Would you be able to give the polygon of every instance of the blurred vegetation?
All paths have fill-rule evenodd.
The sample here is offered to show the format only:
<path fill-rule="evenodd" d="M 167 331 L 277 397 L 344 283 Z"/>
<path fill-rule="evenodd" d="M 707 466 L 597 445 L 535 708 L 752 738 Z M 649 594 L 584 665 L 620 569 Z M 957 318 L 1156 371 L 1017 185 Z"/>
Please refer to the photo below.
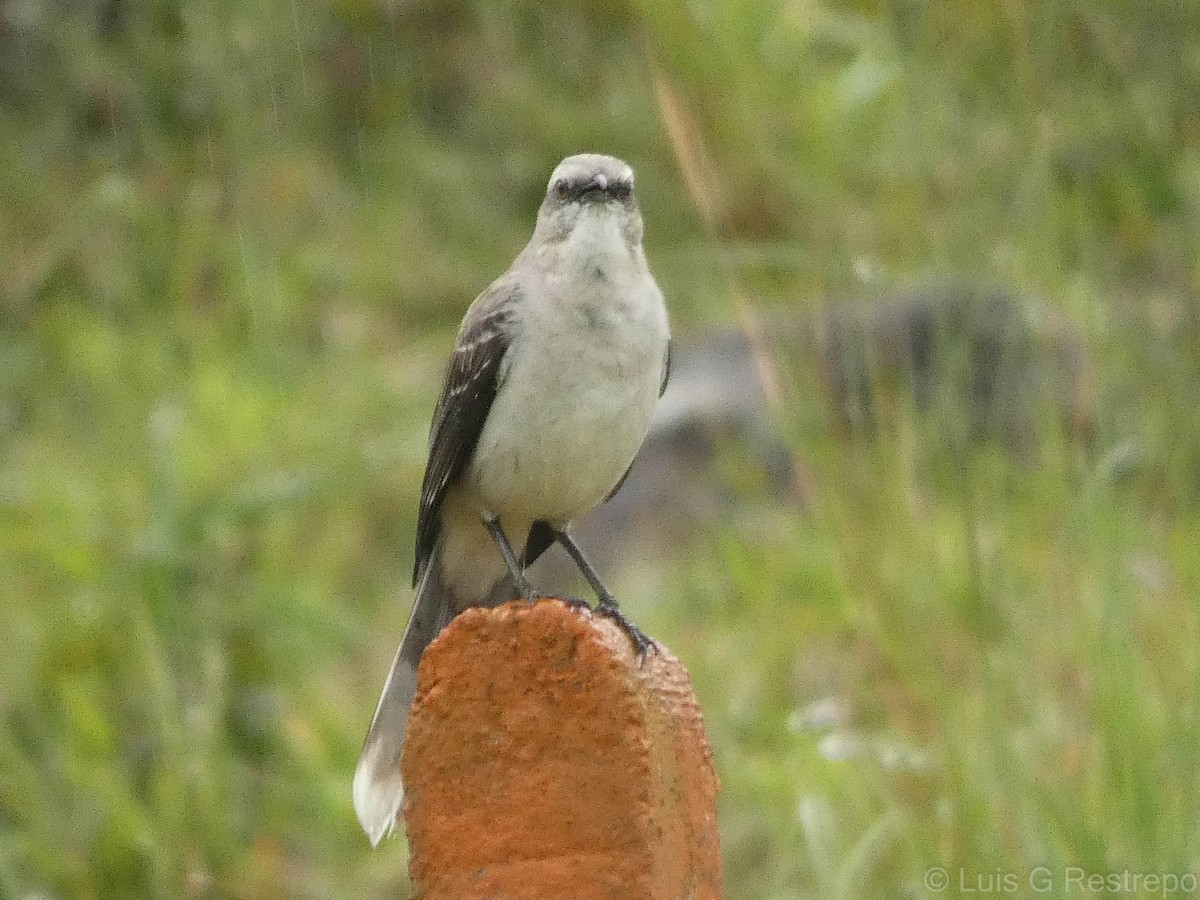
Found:
<path fill-rule="evenodd" d="M 1200 5 L 1172 0 L 667 2 L 223 2 L 219 0 L 10 0 L 0 5 L 0 897 L 396 897 L 407 891 L 401 843 L 371 854 L 349 808 L 349 775 L 405 615 L 411 539 L 427 423 L 450 336 L 466 304 L 524 244 L 550 167 L 566 153 L 595 149 L 622 155 L 637 168 L 650 257 L 681 334 L 956 272 L 1034 295 L 1076 324 L 1097 364 L 1096 441 L 1088 452 L 1051 433 L 1033 460 L 989 448 L 951 453 L 902 420 L 886 440 L 842 441 L 785 359 L 778 416 L 813 487 L 803 516 L 746 485 L 744 502 L 697 537 L 654 595 L 624 591 L 637 618 L 686 660 L 704 706 L 723 783 L 720 818 L 730 898 L 926 896 L 925 868 L 1026 873 L 1035 866 L 1164 872 L 1200 871 L 1200 120 Z"/>

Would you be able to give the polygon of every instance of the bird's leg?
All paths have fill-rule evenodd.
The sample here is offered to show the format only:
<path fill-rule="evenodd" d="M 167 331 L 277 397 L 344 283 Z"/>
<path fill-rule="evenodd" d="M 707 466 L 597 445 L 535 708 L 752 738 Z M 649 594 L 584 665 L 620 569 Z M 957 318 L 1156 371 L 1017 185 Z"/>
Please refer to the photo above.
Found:
<path fill-rule="evenodd" d="M 510 575 L 522 599 L 529 601 L 537 600 L 539 596 L 533 589 L 525 577 L 521 566 L 516 555 L 503 530 L 497 517 L 483 517 L 483 523 L 500 551 Z"/>
<path fill-rule="evenodd" d="M 594 569 L 587 560 L 580 548 L 566 531 L 554 529 L 554 536 L 571 557 L 597 596 L 598 602 L 595 612 L 613 620 L 626 634 L 634 645 L 640 662 L 654 645 L 653 641 L 643 632 L 621 611 L 615 598 L 602 582 Z"/>

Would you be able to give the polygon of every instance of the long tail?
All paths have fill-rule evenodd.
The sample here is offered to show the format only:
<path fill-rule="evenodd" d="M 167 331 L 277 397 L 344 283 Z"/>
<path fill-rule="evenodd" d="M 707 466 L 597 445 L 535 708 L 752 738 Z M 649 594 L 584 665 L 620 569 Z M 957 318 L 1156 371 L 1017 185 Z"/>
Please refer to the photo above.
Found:
<path fill-rule="evenodd" d="M 435 549 L 419 585 L 410 618 L 380 699 L 360 756 L 353 781 L 353 803 L 360 822 L 374 847 L 392 830 L 403 797 L 400 760 L 409 712 L 415 695 L 417 667 L 425 648 L 449 622 L 453 615 L 452 597 L 442 583 L 440 575 L 439 552 Z"/>

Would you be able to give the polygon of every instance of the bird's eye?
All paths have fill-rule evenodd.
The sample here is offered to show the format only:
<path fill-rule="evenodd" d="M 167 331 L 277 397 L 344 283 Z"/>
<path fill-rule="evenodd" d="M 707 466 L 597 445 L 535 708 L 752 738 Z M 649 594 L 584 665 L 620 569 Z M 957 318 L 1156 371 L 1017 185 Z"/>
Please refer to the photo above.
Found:
<path fill-rule="evenodd" d="M 554 190 L 559 200 L 567 200 L 570 194 L 568 184 L 566 180 L 560 180 L 555 183 Z"/>
<path fill-rule="evenodd" d="M 613 184 L 611 188 L 611 192 L 614 197 L 620 200 L 627 200 L 631 195 L 632 187 L 631 183 L 622 181 Z"/>

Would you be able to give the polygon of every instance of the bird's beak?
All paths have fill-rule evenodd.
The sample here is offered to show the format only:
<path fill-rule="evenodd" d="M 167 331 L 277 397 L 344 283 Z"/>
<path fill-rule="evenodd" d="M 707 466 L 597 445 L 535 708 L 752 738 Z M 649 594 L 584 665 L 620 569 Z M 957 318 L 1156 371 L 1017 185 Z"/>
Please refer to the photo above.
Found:
<path fill-rule="evenodd" d="M 580 199 L 602 199 L 607 195 L 608 185 L 607 177 L 603 174 L 597 174 L 586 184 L 580 194 Z"/>

